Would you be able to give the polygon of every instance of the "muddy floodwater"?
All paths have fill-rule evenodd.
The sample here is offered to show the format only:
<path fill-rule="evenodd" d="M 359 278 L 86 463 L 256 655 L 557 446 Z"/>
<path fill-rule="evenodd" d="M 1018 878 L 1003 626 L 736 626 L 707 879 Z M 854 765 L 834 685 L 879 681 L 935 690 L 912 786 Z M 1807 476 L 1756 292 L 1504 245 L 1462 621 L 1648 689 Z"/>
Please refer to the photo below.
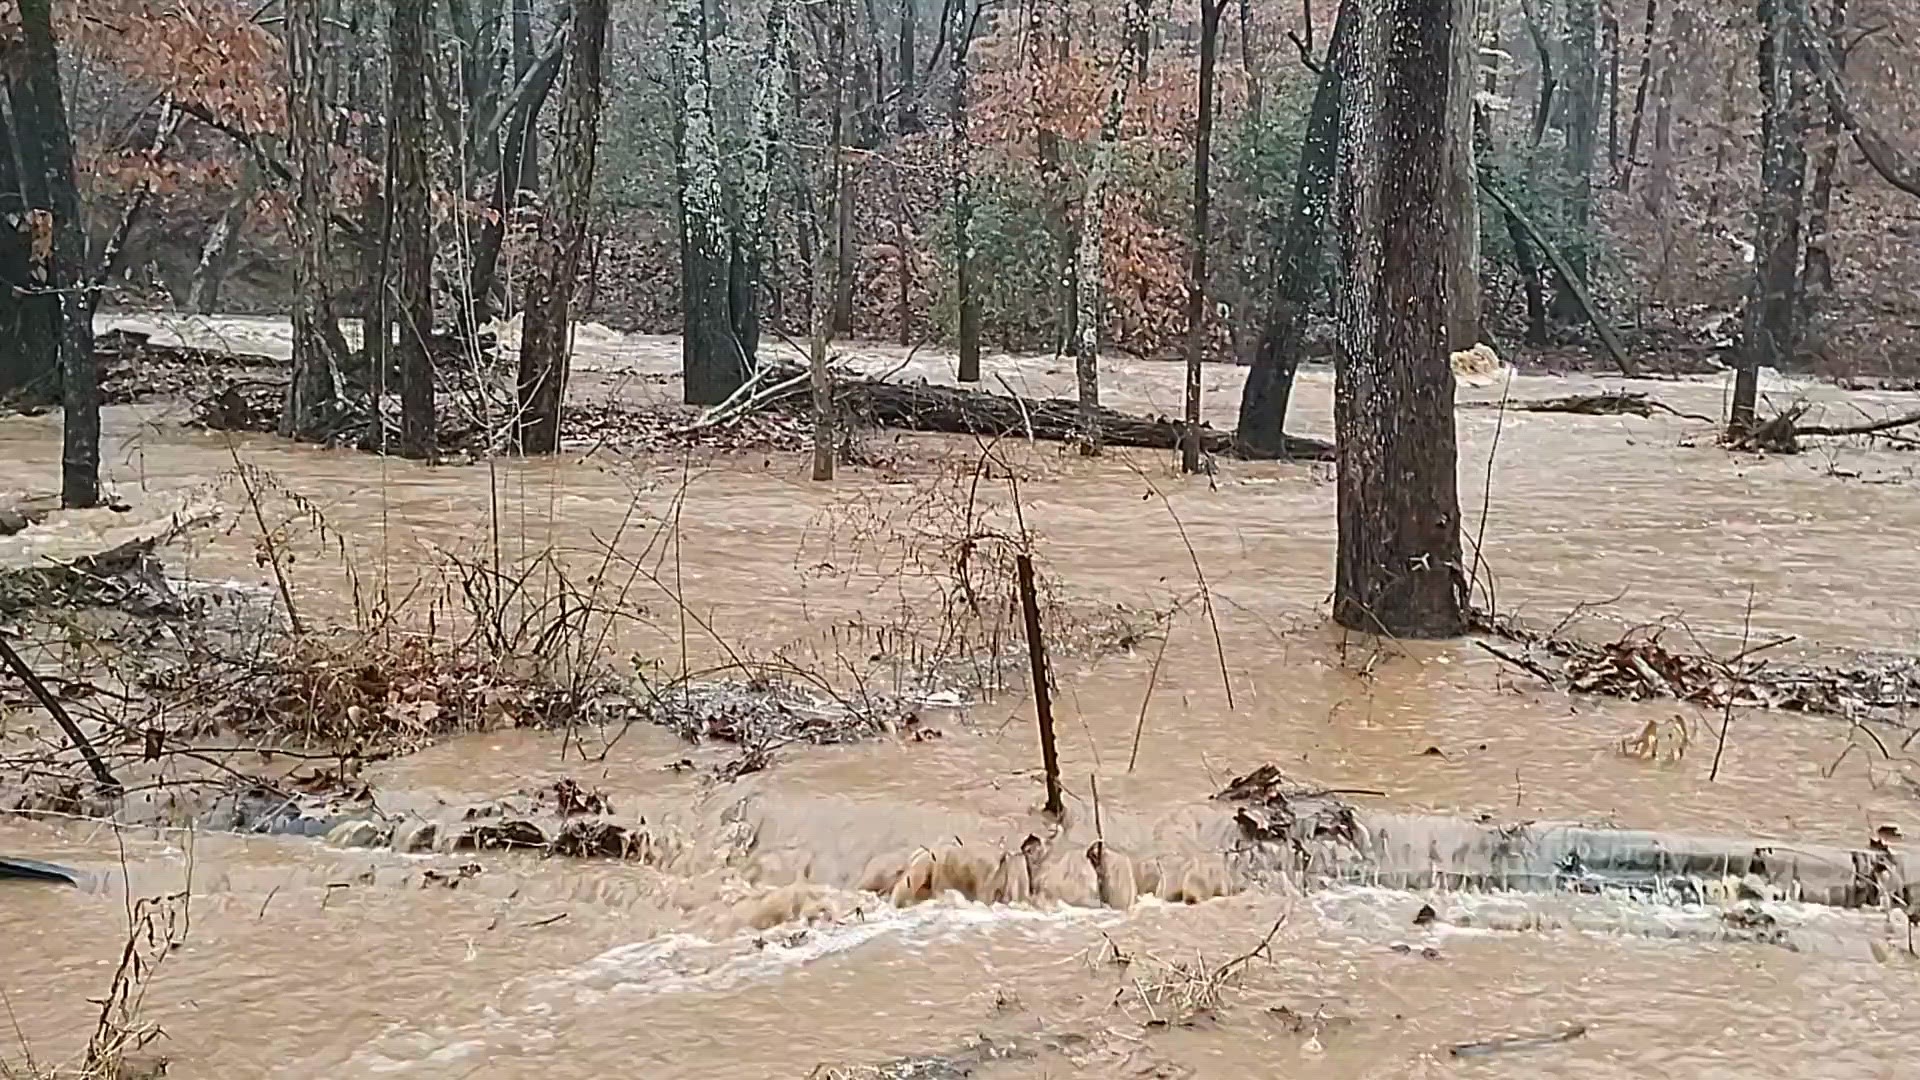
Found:
<path fill-rule="evenodd" d="M 1504 823 L 1542 821 L 1858 847 L 1882 827 L 1920 836 L 1920 772 L 1892 724 L 1870 735 L 1838 718 L 1736 709 L 1710 782 L 1721 713 L 1682 704 L 1562 694 L 1467 642 L 1374 646 L 1329 627 L 1335 490 L 1328 466 L 1220 461 L 1210 477 L 1181 478 L 1169 453 L 1001 444 L 981 483 L 977 440 L 879 432 L 864 436 L 869 463 L 812 484 L 803 453 L 699 451 L 632 458 L 581 448 L 553 460 L 439 467 L 183 429 L 177 404 L 108 408 L 102 454 L 108 484 L 135 509 L 211 501 L 223 514 L 168 546 L 169 571 L 275 603 L 236 466 L 272 478 L 269 527 L 296 555 L 288 582 L 304 619 L 347 624 L 369 596 L 447 597 L 444 555 L 557 550 L 589 571 L 610 547 L 649 569 L 609 598 L 635 614 L 599 644 L 609 657 L 677 673 L 732 653 L 778 654 L 827 673 L 932 602 L 901 554 L 962 502 L 1009 514 L 1015 491 L 1050 587 L 1081 612 L 1173 610 L 1169 632 L 1059 660 L 1056 706 L 1071 848 L 1101 838 L 1186 890 L 1116 910 L 1084 867 L 1052 871 L 1013 903 L 936 890 L 905 907 L 863 886 L 875 865 L 910 864 L 916 852 L 1017 844 L 1042 799 L 1031 698 L 1020 682 L 923 715 L 940 736 L 778 749 L 769 768 L 728 781 L 674 764 L 712 752 L 641 724 L 586 762 L 561 733 L 511 730 L 454 737 L 363 770 L 384 811 L 425 813 L 570 777 L 681 839 L 674 856 L 646 865 L 494 854 L 454 888 L 431 874 L 472 857 L 345 849 L 314 840 L 0 815 L 0 853 L 56 861 L 93 875 L 81 890 L 0 881 L 0 1060 L 70 1060 L 84 1044 L 125 938 L 129 898 L 185 889 L 191 928 L 146 988 L 142 1014 L 163 1026 L 172 1077 L 800 1077 L 817 1075 L 1027 1077 L 1901 1077 L 1920 1060 L 1920 975 L 1904 913 L 1773 901 L 1784 941 L 1725 936 L 1714 905 L 1549 893 L 1235 886 L 1205 870 L 1224 842 L 1212 793 L 1263 762 L 1353 795 L 1360 807 Z M 1463 406 L 1458 413 L 1463 514 L 1498 608 L 1549 627 L 1569 616 L 1601 638 L 1665 619 L 1687 647 L 1724 654 L 1777 638 L 1781 661 L 1920 650 L 1920 457 L 1852 444 L 1775 458 L 1727 454 L 1695 419 L 1532 414 Z M 582 329 L 573 395 L 677 399 L 676 341 Z M 1464 401 L 1540 398 L 1603 386 L 1646 391 L 1681 412 L 1720 415 L 1723 382 L 1518 376 L 1460 390 Z M 5 485 L 51 486 L 59 472 L 58 416 L 0 418 Z M 129 517 L 104 510 L 63 517 L 0 542 L 9 563 L 89 550 Z M 1123 358 L 1102 372 L 1107 405 L 1175 415 L 1182 372 Z M 1770 380 L 1775 403 L 1806 397 L 1833 419 L 1915 409 L 1913 397 Z M 1072 393 L 1069 362 L 990 356 L 987 387 L 1035 395 Z M 257 352 L 284 351 L 284 329 L 270 322 L 134 323 Z M 950 357 L 872 348 L 850 360 L 873 373 L 950 382 Z M 1330 437 L 1331 373 L 1308 369 L 1296 393 L 1292 431 Z M 1238 958 L 1233 984 L 1192 1010 L 1153 985 Z M 1680 715 L 1696 734 L 1677 761 L 1622 754 L 1622 741 Z M 1206 414 L 1232 417 L 1242 371 L 1207 369 Z"/>

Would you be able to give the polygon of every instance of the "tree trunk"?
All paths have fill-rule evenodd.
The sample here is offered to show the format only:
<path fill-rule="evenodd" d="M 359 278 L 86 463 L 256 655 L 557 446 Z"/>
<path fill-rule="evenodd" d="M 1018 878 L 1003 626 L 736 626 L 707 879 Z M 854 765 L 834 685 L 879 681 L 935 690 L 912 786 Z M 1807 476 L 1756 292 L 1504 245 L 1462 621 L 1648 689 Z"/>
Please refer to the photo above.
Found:
<path fill-rule="evenodd" d="M 1551 116 L 1558 87 L 1554 58 L 1549 36 L 1537 6 L 1539 0 L 1520 0 L 1524 23 L 1535 48 L 1540 70 L 1539 89 L 1533 113 L 1531 145 L 1537 147 L 1541 146 Z"/>
<path fill-rule="evenodd" d="M 75 174 L 73 148 L 63 95 L 50 0 L 20 0 L 18 7 L 22 47 L 7 76 L 24 184 L 30 196 L 26 224 L 31 236 L 26 289 L 47 296 L 50 355 L 57 357 L 63 412 L 61 501 L 64 508 L 91 508 L 100 502 L 99 461 L 100 424 L 97 373 L 92 345 L 90 269 L 86 264 L 86 241 Z"/>
<path fill-rule="evenodd" d="M 292 326 L 292 372 L 278 430 L 281 436 L 309 440 L 323 439 L 341 398 L 341 365 L 346 357 L 335 321 L 329 270 L 332 250 L 331 131 L 326 73 L 328 49 L 324 36 L 330 4 L 325 0 L 289 0 L 286 17 L 289 76 L 289 138 L 299 170 L 293 217 L 295 256 Z"/>
<path fill-rule="evenodd" d="M 1630 191 L 1641 135 L 1645 109 L 1652 83 L 1654 39 L 1658 10 L 1658 0 L 1647 0 L 1642 36 L 1642 50 L 1627 141 L 1616 184 L 1617 189 L 1623 192 Z"/>
<path fill-rule="evenodd" d="M 1606 65 L 1606 104 L 1608 143 L 1608 166 L 1611 174 L 1617 175 L 1620 168 L 1621 150 L 1619 123 L 1620 74 L 1621 60 L 1620 22 L 1609 6 L 1603 15 L 1603 47 Z"/>
<path fill-rule="evenodd" d="M 841 242 L 829 242 L 825 224 L 829 217 L 840 220 L 837 213 L 846 194 L 845 165 L 841 148 L 845 133 L 848 59 L 848 0 L 835 0 L 832 39 L 830 107 L 828 142 L 819 171 L 818 194 L 812 201 L 814 211 L 810 218 L 815 256 L 812 267 L 811 340 L 809 375 L 813 421 L 812 480 L 832 481 L 835 465 L 832 384 L 828 363 L 835 316 L 829 310 L 829 301 L 836 295 L 837 275 L 842 264 L 837 252 Z"/>
<path fill-rule="evenodd" d="M 1813 294 L 1831 292 L 1833 285 L 1832 257 L 1826 246 L 1831 230 L 1833 186 L 1845 130 L 1838 110 L 1826 101 L 1819 157 L 1815 165 L 1807 213 L 1802 272 L 1799 284 L 1801 299 L 1801 326 L 1812 314 Z M 1827 29 L 1829 50 L 1833 57 L 1831 64 L 1836 71 L 1844 66 L 1844 36 L 1847 8 L 1845 0 L 1832 0 Z M 1809 42 L 1809 47 L 1819 48 L 1819 44 Z"/>
<path fill-rule="evenodd" d="M 1342 0 L 1310 109 L 1298 163 L 1292 203 L 1274 262 L 1274 276 L 1259 346 L 1244 385 L 1237 425 L 1239 442 L 1260 455 L 1283 455 L 1287 444 L 1284 429 L 1294 377 L 1303 354 L 1307 312 L 1321 285 L 1326 222 L 1330 215 L 1330 194 L 1341 134 L 1341 74 L 1350 44 L 1357 0 Z"/>
<path fill-rule="evenodd" d="M 427 67 L 428 59 L 428 12 L 425 4 L 395 3 L 388 41 L 391 85 L 389 93 L 387 207 L 391 216 L 393 253 L 398 277 L 385 308 L 398 324 L 398 364 L 401 387 L 401 452 L 410 458 L 431 459 L 436 451 L 435 376 L 428 340 L 434 325 L 433 272 L 434 249 L 432 224 Z"/>
<path fill-rule="evenodd" d="M 1474 141 L 1474 103 L 1478 46 L 1475 29 L 1478 0 L 1452 0 L 1456 5 L 1447 124 L 1448 145 L 1446 177 L 1450 212 L 1455 215 L 1454 245 L 1447 254 L 1449 303 L 1447 313 L 1448 343 L 1451 350 L 1469 350 L 1480 342 L 1480 213 Z"/>
<path fill-rule="evenodd" d="M 1446 341 L 1447 257 L 1454 225 L 1446 194 L 1447 121 L 1455 4 L 1422 0 L 1382 0 L 1356 9 L 1353 46 L 1342 60 L 1341 81 L 1343 148 L 1338 165 L 1333 225 L 1340 252 L 1338 363 L 1335 406 L 1338 464 L 1338 534 L 1334 619 L 1345 628 L 1400 637 L 1448 637 L 1464 632 L 1465 576 L 1461 565 L 1453 408 L 1454 382 Z"/>
<path fill-rule="evenodd" d="M 674 24 L 675 67 L 680 103 L 677 171 L 681 233 L 683 302 L 683 391 L 687 404 L 714 405 L 725 401 L 749 377 L 749 360 L 736 336 L 732 320 L 729 279 L 732 248 L 722 178 L 705 12 L 702 0 L 681 0 Z"/>
<path fill-rule="evenodd" d="M 21 171 L 22 163 L 35 161 L 31 145 L 22 142 L 23 130 L 0 110 L 0 221 L 13 223 L 0 228 L 0 340 L 0 403 L 50 405 L 60 400 L 60 309 L 57 295 L 38 291 L 43 283 L 34 275 L 43 259 L 36 259 L 32 211 L 45 205 L 37 182 L 30 183 Z M 19 81 L 9 77 L 9 89 Z"/>
<path fill-rule="evenodd" d="M 1581 285 L 1589 284 L 1594 235 L 1592 181 L 1598 143 L 1602 76 L 1599 54 L 1597 0 L 1568 0 L 1564 75 L 1568 91 L 1562 171 L 1567 193 L 1566 217 L 1570 240 L 1561 247 L 1572 270 Z M 1571 284 L 1562 281 L 1555 294 L 1552 310 L 1558 321 L 1570 322 L 1582 317 Z"/>
<path fill-rule="evenodd" d="M 954 284 L 956 299 L 958 350 L 958 377 L 961 382 L 977 382 L 980 378 L 980 306 L 972 284 L 973 241 L 972 236 L 973 200 L 971 154 L 968 117 L 969 52 L 977 6 L 970 12 L 967 4 L 956 2 L 953 7 L 956 24 L 951 30 L 951 97 L 950 102 Z"/>
<path fill-rule="evenodd" d="M 896 125 L 900 133 L 913 133 L 920 129 L 917 94 L 917 14 L 915 0 L 898 0 L 899 29 L 897 57 L 897 96 Z M 965 5 L 956 3 L 952 7 L 963 10 Z"/>
<path fill-rule="evenodd" d="M 1214 91 L 1218 30 L 1226 0 L 1201 0 L 1201 28 L 1193 185 L 1193 218 L 1187 304 L 1187 347 L 1184 403 L 1185 435 L 1182 441 L 1182 470 L 1194 474 L 1200 470 L 1201 370 L 1207 326 L 1206 272 L 1209 238 L 1209 179 L 1212 132 L 1215 108 Z"/>
<path fill-rule="evenodd" d="M 512 32 L 516 86 L 528 79 L 528 91 L 517 100 L 509 112 L 492 193 L 492 211 L 485 219 L 476 240 L 468 280 L 467 312 L 463 320 L 469 335 L 502 311 L 495 294 L 501 291 L 499 264 L 505 237 L 524 194 L 539 189 L 539 155 L 538 118 L 549 97 L 559 71 L 559 61 L 535 60 L 531 45 L 531 0 L 513 0 Z"/>
<path fill-rule="evenodd" d="M 1077 333 L 1075 340 L 1075 364 L 1077 396 L 1082 412 L 1083 428 L 1081 450 L 1084 455 L 1100 454 L 1098 361 L 1099 338 L 1102 325 L 1104 274 L 1104 225 L 1107 190 L 1116 163 L 1118 144 L 1132 74 L 1129 54 L 1140 39 L 1137 21 L 1144 15 L 1145 1 L 1137 5 L 1129 4 L 1121 63 L 1109 71 L 1109 87 L 1104 114 L 1088 175 L 1075 262 L 1074 310 Z"/>
<path fill-rule="evenodd" d="M 523 453 L 552 453 L 559 449 L 561 408 L 568 374 L 573 297 L 581 272 L 593 187 L 602 101 L 603 58 L 610 0 L 576 0 L 567 35 L 567 70 L 548 201 L 541 222 L 523 327 L 518 377 L 519 447 Z"/>
<path fill-rule="evenodd" d="M 1734 394 L 1728 425 L 1730 436 L 1749 432 L 1754 425 L 1759 370 L 1764 367 L 1786 368 L 1795 356 L 1799 334 L 1798 272 L 1802 254 L 1801 217 L 1805 194 L 1807 160 L 1805 133 L 1810 86 L 1809 74 L 1796 62 L 1791 19 L 1782 0 L 1758 0 L 1757 12 L 1760 31 L 1759 72 L 1763 108 L 1761 189 L 1757 206 L 1754 272 L 1742 326 Z"/>
<path fill-rule="evenodd" d="M 242 165 L 242 177 L 226 209 L 209 230 L 189 282 L 185 308 L 191 313 L 205 316 L 218 311 L 221 289 L 233 263 L 237 237 L 244 227 L 259 190 L 259 168 L 249 159 Z"/>
<path fill-rule="evenodd" d="M 765 268 L 771 264 L 768 216 L 776 147 L 782 142 L 792 51 L 792 23 L 787 0 L 773 0 L 766 12 L 766 38 L 754 91 L 753 123 L 741 185 L 739 229 L 733 231 L 731 247 L 733 270 L 729 296 L 729 317 L 736 348 L 748 373 L 757 366 L 760 334 L 760 302 L 765 283 Z"/>
<path fill-rule="evenodd" d="M 1053 285 L 1059 290 L 1054 306 L 1059 315 L 1055 353 L 1075 350 L 1078 341 L 1077 302 L 1077 246 L 1071 221 L 1070 200 L 1064 180 L 1060 138 L 1054 127 L 1053 104 L 1040 89 L 1059 78 L 1069 57 L 1068 17 L 1063 0 L 1047 4 L 1034 0 L 1030 7 L 1027 37 L 1029 52 L 1027 62 L 1034 74 L 1035 92 L 1031 105 L 1035 129 L 1039 185 L 1047 193 L 1048 224 L 1053 246 Z M 1055 18 L 1049 22 L 1044 12 L 1051 7 Z M 1051 75 L 1044 70 L 1050 64 L 1054 67 Z"/>

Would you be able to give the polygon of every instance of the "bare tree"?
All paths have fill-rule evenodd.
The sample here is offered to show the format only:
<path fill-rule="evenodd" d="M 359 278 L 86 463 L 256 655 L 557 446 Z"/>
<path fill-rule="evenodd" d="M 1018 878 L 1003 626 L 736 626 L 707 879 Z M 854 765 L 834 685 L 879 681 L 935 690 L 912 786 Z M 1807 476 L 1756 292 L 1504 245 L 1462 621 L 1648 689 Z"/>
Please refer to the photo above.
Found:
<path fill-rule="evenodd" d="M 594 179 L 602 101 L 603 58 L 610 0 L 575 0 L 573 18 L 567 30 L 567 63 L 562 110 L 555 142 L 549 199 L 541 222 L 523 327 L 518 376 L 519 446 L 523 453 L 552 453 L 559 448 L 560 414 L 568 374 L 573 300 L 582 265 Z"/>
<path fill-rule="evenodd" d="M 291 226 L 296 250 L 293 280 L 292 343 L 292 373 L 278 428 L 281 436 L 317 440 L 325 437 L 329 423 L 342 404 L 342 366 L 349 353 L 336 323 L 329 268 L 332 256 L 332 125 L 326 74 L 329 52 L 325 34 L 333 4 L 328 0 L 289 0 L 286 6 L 286 48 L 289 70 L 289 138 L 299 171 Z"/>
<path fill-rule="evenodd" d="M 428 10 L 426 4 L 398 3 L 393 8 L 389 34 L 390 70 L 386 205 L 398 274 L 391 295 L 383 298 L 381 308 L 396 312 L 399 329 L 397 348 L 401 395 L 401 450 L 405 456 L 430 460 L 436 448 L 435 383 L 433 360 L 428 344 L 434 321 L 433 278 L 434 251 L 428 142 Z"/>
<path fill-rule="evenodd" d="M 21 47 L 5 74 L 14 124 L 14 145 L 6 150 L 19 153 L 18 181 L 26 199 L 26 216 L 16 226 L 29 237 L 25 278 L 13 287 L 42 312 L 29 323 L 40 335 L 24 345 L 47 358 L 30 363 L 34 369 L 58 372 L 63 410 L 61 501 L 66 508 L 88 508 L 100 503 L 98 374 L 92 348 L 91 277 L 86 261 L 86 241 L 75 174 L 73 146 L 60 79 L 59 56 L 50 0 L 19 0 Z"/>
<path fill-rule="evenodd" d="M 1655 32 L 1658 13 L 1658 0 L 1647 0 L 1642 30 L 1641 54 L 1634 96 L 1634 101 L 1624 153 L 1616 179 L 1616 187 L 1622 192 L 1630 190 L 1640 142 L 1646 106 L 1653 83 L 1653 63 Z"/>
<path fill-rule="evenodd" d="M 1104 279 L 1104 226 L 1108 186 L 1116 166 L 1118 144 L 1130 86 L 1134 78 L 1132 53 L 1143 37 L 1141 27 L 1147 23 L 1151 0 L 1135 0 L 1127 4 L 1121 61 L 1109 69 L 1107 99 L 1087 179 L 1075 261 L 1074 304 L 1076 385 L 1080 409 L 1082 453 L 1099 454 L 1102 443 L 1098 420 L 1099 396 L 1098 365 Z"/>
<path fill-rule="evenodd" d="M 678 186 L 681 233 L 683 314 L 683 390 L 686 403 L 709 405 L 721 403 L 747 380 L 751 361 L 733 330 L 729 287 L 730 241 L 711 65 L 706 4 L 701 0 L 678 0 L 674 24 L 674 63 L 680 109 L 678 120 Z"/>
<path fill-rule="evenodd" d="M 982 4 L 977 1 L 971 4 L 956 1 L 950 5 L 954 22 L 951 28 L 950 77 L 951 214 L 953 225 L 953 249 L 958 348 L 958 379 L 964 383 L 980 380 L 980 304 L 972 283 L 973 246 L 972 225 L 973 200 L 972 161 L 968 123 L 969 51 Z"/>
<path fill-rule="evenodd" d="M 1347 628 L 1406 637 L 1444 637 L 1463 632 L 1466 585 L 1460 552 L 1452 373 L 1447 350 L 1447 256 L 1457 224 L 1447 197 L 1448 116 L 1456 5 L 1425 0 L 1381 0 L 1355 6 L 1353 47 L 1341 58 L 1342 146 L 1337 173 L 1333 225 L 1341 258 L 1335 421 L 1338 452 L 1338 532 L 1334 619 Z"/>
<path fill-rule="evenodd" d="M 1326 56 L 1322 62 L 1298 161 L 1292 203 L 1280 237 L 1259 345 L 1243 388 L 1236 437 L 1243 451 L 1258 456 L 1279 456 L 1286 451 L 1284 428 L 1294 378 L 1304 350 L 1308 310 L 1321 285 L 1326 222 L 1329 218 L 1334 166 L 1341 136 L 1341 74 L 1345 67 L 1342 57 L 1351 46 L 1355 0 L 1341 0 Z"/>
<path fill-rule="evenodd" d="M 1561 246 L 1570 269 L 1581 287 L 1589 283 L 1593 241 L 1593 173 L 1596 162 L 1603 83 L 1600 59 L 1598 0 L 1566 0 L 1565 47 L 1563 73 L 1567 93 L 1562 168 L 1566 191 L 1566 219 L 1570 233 L 1569 241 Z M 1561 280 L 1553 302 L 1553 314 L 1564 323 L 1579 318 L 1582 311 L 1573 282 Z"/>
<path fill-rule="evenodd" d="M 1201 368 L 1205 344 L 1207 300 L 1205 287 L 1209 238 L 1209 175 L 1215 104 L 1215 71 L 1219 26 L 1226 0 L 1201 0 L 1201 28 L 1193 187 L 1193 220 L 1188 288 L 1185 399 L 1185 425 L 1182 441 L 1182 471 L 1192 474 L 1200 470 Z"/>
<path fill-rule="evenodd" d="M 1757 11 L 1760 40 L 1758 55 L 1763 112 L 1761 117 L 1762 175 L 1757 209 L 1754 270 L 1740 338 L 1735 386 L 1728 423 L 1729 434 L 1739 435 L 1754 426 L 1759 369 L 1782 366 L 1794 356 L 1799 338 L 1799 269 L 1802 256 L 1802 212 L 1805 196 L 1807 161 L 1805 138 L 1810 82 L 1805 66 L 1796 62 L 1791 14 L 1784 0 L 1758 0 Z"/>
<path fill-rule="evenodd" d="M 810 314 L 810 385 L 813 414 L 813 480 L 833 480 L 835 461 L 829 349 L 836 323 L 834 299 L 843 263 L 838 250 L 847 238 L 837 227 L 830 242 L 826 227 L 827 220 L 840 220 L 838 211 L 846 196 L 845 165 L 842 145 L 845 135 L 849 57 L 847 0 L 834 0 L 831 54 L 828 59 L 830 83 L 827 143 L 821 159 L 809 223 L 813 253 Z"/>

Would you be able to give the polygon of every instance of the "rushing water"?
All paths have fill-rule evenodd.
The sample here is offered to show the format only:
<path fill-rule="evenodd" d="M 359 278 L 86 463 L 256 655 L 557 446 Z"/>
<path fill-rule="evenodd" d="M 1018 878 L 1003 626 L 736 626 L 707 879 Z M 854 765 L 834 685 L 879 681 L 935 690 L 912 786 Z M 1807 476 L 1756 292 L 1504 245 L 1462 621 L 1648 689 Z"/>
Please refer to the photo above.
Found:
<path fill-rule="evenodd" d="M 1836 718 L 1737 712 L 1716 780 L 1708 781 L 1714 718 L 1671 702 L 1635 703 L 1552 693 L 1467 643 L 1372 649 L 1323 625 L 1332 562 L 1333 486 L 1324 468 L 1222 461 L 1212 478 L 1180 479 L 1164 454 L 1118 451 L 1090 463 L 1059 447 L 1011 447 L 1021 505 L 1053 585 L 1085 605 L 1181 606 L 1168 641 L 1060 664 L 1058 710 L 1074 852 L 1091 838 L 1094 776 L 1108 844 L 1226 896 L 1187 906 L 1148 899 L 1125 913 L 1102 906 L 1086 863 L 1066 857 L 1028 904 L 982 904 L 949 897 L 897 909 L 859 886 L 923 848 L 991 857 L 1031 829 L 1039 792 L 1029 699 L 1007 692 L 936 720 L 944 738 L 780 751 L 771 770 L 725 785 L 666 768 L 690 751 L 662 730 L 630 731 L 600 762 L 562 756 L 561 737 L 517 730 L 458 738 L 368 769 L 384 809 L 425 813 L 569 775 L 689 840 L 683 857 L 646 868 L 496 856 L 454 889 L 422 876 L 459 858 L 334 849 L 308 840 L 129 830 L 55 821 L 0 820 L 0 852 L 62 861 L 98 875 L 87 890 L 0 885 L 1 986 L 17 1032 L 43 1059 L 70 1056 L 83 1043 L 124 937 L 127 897 L 188 888 L 191 931 L 146 990 L 176 1076 L 803 1077 L 813 1066 L 953 1055 L 984 1077 L 1548 1076 L 1893 1077 L 1920 1054 L 1920 1003 L 1903 918 L 1778 904 L 1792 948 L 1723 939 L 1720 912 L 1602 898 L 1420 895 L 1355 886 L 1299 896 L 1227 887 L 1205 798 L 1231 776 L 1268 761 L 1327 786 L 1379 790 L 1368 807 L 1860 845 L 1880 825 L 1920 833 L 1920 803 L 1901 780 L 1903 760 L 1843 751 L 1854 734 Z M 269 523 L 295 551 L 294 601 L 311 620 L 346 620 L 359 593 L 435 594 L 440 553 L 559 548 L 589 567 L 610 543 L 656 577 L 621 593 L 637 617 L 606 642 L 674 669 L 722 651 L 780 649 L 831 667 L 829 625 L 905 619 L 928 595 L 873 553 L 930 518 L 942 482 L 979 458 L 973 441 L 881 435 L 897 463 L 812 485 L 799 454 L 585 458 L 440 468 L 181 430 L 158 406 L 107 410 L 106 472 L 136 509 L 202 490 L 243 511 L 236 461 L 273 477 Z M 1909 454 L 1853 448 L 1768 460 L 1724 454 L 1696 421 L 1462 411 L 1461 494 L 1503 608 L 1552 623 L 1581 603 L 1596 634 L 1674 616 L 1707 648 L 1797 634 L 1781 653 L 1914 648 L 1920 613 L 1920 519 Z M 1251 949 L 1285 919 L 1214 1016 L 1150 1027 L 1139 987 L 1163 961 L 1218 964 Z M 674 342 L 586 335 L 577 394 L 671 395 Z M 169 552 L 177 571 L 272 593 L 250 514 L 237 527 L 202 529 Z M 0 451 L 17 478 L 57 477 L 57 417 L 0 420 Z M 1181 377 L 1174 367 L 1116 361 L 1102 390 L 1117 407 L 1174 413 Z M 8 559 L 81 550 L 121 522 L 100 510 L 0 542 Z M 1677 763 L 1622 756 L 1619 741 L 1679 713 L 1696 725 L 1696 745 Z M 1000 358 L 988 368 L 1020 393 L 1070 393 L 1071 372 L 1047 360 Z M 1455 1059 L 1450 1044 L 1580 1025 L 1584 1036 L 1536 1048 Z M 1717 414 L 1721 386 L 1704 381 L 1635 384 L 1682 411 Z M 1295 428 L 1327 434 L 1330 377 L 1309 371 L 1296 397 Z M 277 326 L 234 319 L 217 328 L 239 348 L 273 349 Z M 1208 414 L 1231 415 L 1240 372 L 1208 370 Z M 1519 376 L 1514 398 L 1562 395 L 1597 381 Z M 750 860 L 717 854 L 744 816 L 757 832 Z M 942 379 L 947 360 L 920 355 L 904 375 Z M 972 496 L 1006 513 L 1008 485 L 991 481 Z M 855 362 L 886 371 L 905 358 L 878 349 Z M 1897 395 L 1850 395 L 1870 411 L 1900 406 Z M 669 584 L 698 618 L 685 639 Z M 1833 389 L 1773 387 L 1837 403 Z M 676 544 L 663 531 L 681 489 Z M 1197 561 L 1214 603 L 1198 601 Z M 1427 900 L 1441 919 L 1412 925 Z M 1497 400 L 1502 383 L 1462 395 Z"/>

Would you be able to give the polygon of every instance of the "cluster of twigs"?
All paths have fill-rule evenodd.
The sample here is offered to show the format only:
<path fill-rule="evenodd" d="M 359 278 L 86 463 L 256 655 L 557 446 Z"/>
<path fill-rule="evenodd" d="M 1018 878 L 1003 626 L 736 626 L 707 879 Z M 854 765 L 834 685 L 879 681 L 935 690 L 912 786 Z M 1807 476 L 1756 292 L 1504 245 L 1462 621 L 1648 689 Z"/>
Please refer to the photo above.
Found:
<path fill-rule="evenodd" d="M 1613 641 L 1596 643 L 1561 633 L 1531 629 L 1508 617 L 1476 614 L 1476 631 L 1522 647 L 1518 653 L 1482 641 L 1479 646 L 1491 654 L 1554 685 L 1575 691 L 1638 700 L 1670 697 L 1714 708 L 1758 708 L 1881 720 L 1905 726 L 1905 715 L 1920 702 L 1920 659 L 1898 658 L 1847 667 L 1774 662 L 1763 654 L 1795 640 L 1787 636 L 1745 646 L 1735 655 L 1720 659 L 1705 652 L 1672 649 L 1666 643 L 1668 626 L 1635 627 Z"/>
<path fill-rule="evenodd" d="M 1096 966 L 1117 966 L 1127 974 L 1125 984 L 1116 989 L 1111 1002 L 1146 1028 L 1185 1024 L 1222 1009 L 1228 991 L 1238 984 L 1254 960 L 1271 959 L 1270 946 L 1289 916 L 1283 913 L 1252 948 L 1216 964 L 1197 952 L 1194 956 L 1167 958 L 1145 951 L 1128 951 L 1105 935 L 1091 959 Z"/>

